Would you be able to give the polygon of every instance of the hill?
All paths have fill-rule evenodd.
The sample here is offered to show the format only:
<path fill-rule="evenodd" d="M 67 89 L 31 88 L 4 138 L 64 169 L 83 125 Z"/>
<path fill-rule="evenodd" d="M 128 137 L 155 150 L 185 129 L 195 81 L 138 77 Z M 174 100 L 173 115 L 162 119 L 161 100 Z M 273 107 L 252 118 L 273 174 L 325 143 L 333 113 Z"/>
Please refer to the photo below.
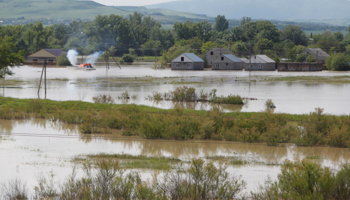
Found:
<path fill-rule="evenodd" d="M 224 15 L 228 18 L 240 19 L 244 16 L 248 16 L 257 19 L 276 19 L 281 20 L 310 19 L 320 20 L 321 19 L 342 19 L 349 18 L 350 2 L 346 0 L 270 0 L 266 1 L 256 0 L 218 0 L 214 1 L 210 0 L 189 0 L 185 1 L 176 1 L 152 5 L 146 6 L 148 8 L 157 8 L 170 9 L 178 11 L 199 13 L 214 17 L 218 15 Z"/>
<path fill-rule="evenodd" d="M 94 19 L 97 14 L 106 15 L 113 14 L 120 15 L 125 17 L 135 11 L 139 12 L 145 15 L 149 15 L 165 24 L 167 23 L 172 24 L 176 21 L 187 21 L 185 20 L 197 21 L 209 19 L 206 15 L 202 15 L 191 13 L 180 12 L 167 9 L 148 9 L 145 7 L 117 7 L 107 6 L 91 1 L 57 0 L 44 0 L 40 1 L 34 0 L 0 0 L 0 19 L 17 19 L 22 20 L 55 18 L 58 19 Z"/>
<path fill-rule="evenodd" d="M 93 19 L 96 15 L 101 14 L 115 14 L 125 16 L 130 13 L 123 11 L 116 8 L 110 7 L 91 1 L 83 1 L 61 0 L 44 0 L 40 1 L 32 0 L 0 0 L 0 18 L 4 19 L 9 18 L 22 18 L 29 19 L 50 18 L 83 19 Z"/>

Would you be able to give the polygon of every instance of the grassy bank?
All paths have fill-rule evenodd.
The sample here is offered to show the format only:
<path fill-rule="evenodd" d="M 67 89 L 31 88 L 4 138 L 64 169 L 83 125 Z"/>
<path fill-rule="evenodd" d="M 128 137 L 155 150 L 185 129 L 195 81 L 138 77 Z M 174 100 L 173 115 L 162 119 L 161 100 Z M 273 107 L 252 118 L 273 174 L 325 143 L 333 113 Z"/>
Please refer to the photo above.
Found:
<path fill-rule="evenodd" d="M 227 113 L 222 113 L 216 110 L 210 111 L 204 111 L 180 109 L 166 110 L 146 106 L 128 105 L 122 105 L 95 103 L 91 103 L 76 101 L 55 101 L 47 100 L 6 98 L 0 97 L 0 119 L 15 119 L 44 118 L 49 120 L 58 121 L 69 124 L 77 124 L 83 134 L 104 133 L 110 133 L 112 129 L 122 130 L 123 136 L 138 136 L 149 139 L 166 139 L 185 140 L 189 139 L 220 140 L 243 142 L 264 142 L 271 146 L 277 146 L 281 143 L 294 143 L 300 146 L 304 146 L 327 145 L 337 147 L 349 147 L 350 131 L 350 120 L 348 116 L 336 116 L 324 114 L 322 109 L 318 108 L 313 112 L 307 115 L 279 114 L 274 114 L 268 111 L 259 113 L 241 113 L 237 112 Z"/>

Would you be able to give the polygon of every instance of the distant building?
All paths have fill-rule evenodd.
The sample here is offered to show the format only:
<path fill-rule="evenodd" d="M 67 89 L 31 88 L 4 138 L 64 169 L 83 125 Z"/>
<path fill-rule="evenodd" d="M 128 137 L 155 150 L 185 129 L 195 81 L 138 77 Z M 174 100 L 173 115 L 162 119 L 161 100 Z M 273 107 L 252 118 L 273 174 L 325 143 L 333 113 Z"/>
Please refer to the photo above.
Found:
<path fill-rule="evenodd" d="M 322 71 L 323 67 L 322 63 L 312 62 L 314 63 L 306 62 L 286 62 L 284 63 L 278 63 L 278 71 Z"/>
<path fill-rule="evenodd" d="M 182 54 L 173 60 L 172 59 L 171 65 L 171 69 L 174 70 L 203 70 L 204 68 L 204 62 L 201 58 L 196 55 L 192 53 L 184 53 Z"/>
<path fill-rule="evenodd" d="M 245 62 L 244 66 L 245 70 L 258 70 L 267 71 L 271 71 L 275 70 L 275 68 L 276 62 L 267 56 L 265 55 L 254 55 L 256 56 L 252 56 L 251 59 L 247 59 L 243 62 Z"/>
<path fill-rule="evenodd" d="M 206 58 L 208 62 L 208 66 L 211 67 L 213 66 L 213 61 L 215 60 L 222 55 L 227 54 L 232 54 L 232 52 L 226 48 L 213 48 L 209 50 L 206 54 Z"/>
<path fill-rule="evenodd" d="M 36 65 L 36 64 L 40 65 L 44 64 L 45 58 L 48 65 L 55 65 L 57 61 L 57 57 L 59 57 L 62 53 L 66 53 L 66 52 L 60 49 L 43 49 L 33 54 L 29 55 L 27 59 L 26 60 L 25 64 L 31 64 Z"/>
<path fill-rule="evenodd" d="M 329 54 L 328 54 L 321 49 L 319 48 L 310 48 L 306 49 L 303 53 L 304 54 L 308 54 L 306 55 L 312 54 L 313 56 L 316 60 L 316 62 L 320 63 L 325 64 L 325 60 L 328 56 L 329 58 Z"/>
<path fill-rule="evenodd" d="M 244 66 L 244 62 L 242 60 L 231 54 L 223 54 L 213 61 L 212 71 L 213 70 L 242 70 Z"/>

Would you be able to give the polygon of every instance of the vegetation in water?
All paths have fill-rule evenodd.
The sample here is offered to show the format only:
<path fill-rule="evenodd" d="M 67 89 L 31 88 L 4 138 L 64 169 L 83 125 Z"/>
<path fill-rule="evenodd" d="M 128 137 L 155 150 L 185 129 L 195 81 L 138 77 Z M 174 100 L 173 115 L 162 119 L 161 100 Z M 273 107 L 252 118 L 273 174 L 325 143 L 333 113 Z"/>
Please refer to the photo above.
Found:
<path fill-rule="evenodd" d="M 282 166 L 281 172 L 276 181 L 267 180 L 265 184 L 260 186 L 256 192 L 252 192 L 252 198 L 257 200 L 268 199 L 333 199 L 338 200 L 350 198 L 350 188 L 348 184 L 350 180 L 350 164 L 344 164 L 338 172 L 334 172 L 328 167 L 323 168 L 321 165 L 307 160 L 293 162 L 287 161 Z"/>
<path fill-rule="evenodd" d="M 77 179 L 77 168 L 74 167 L 70 176 L 65 178 L 61 184 L 55 180 L 55 175 L 51 173 L 46 176 L 39 176 L 37 179 L 37 184 L 34 188 L 35 193 L 33 199 L 136 199 L 246 199 L 245 194 L 243 192 L 246 186 L 246 182 L 239 177 L 230 175 L 227 171 L 227 166 L 221 162 L 213 163 L 212 161 L 206 162 L 200 159 L 193 159 L 186 169 L 166 171 L 163 174 L 155 173 L 150 180 L 142 180 L 140 174 L 132 171 L 127 173 L 121 168 L 120 161 L 112 159 L 99 159 L 92 163 L 86 162 L 81 165 L 84 174 Z M 285 161 L 281 167 L 281 171 L 278 175 L 276 180 L 273 181 L 269 178 L 255 190 L 251 192 L 249 198 L 258 200 L 273 199 L 328 199 L 341 200 L 350 198 L 350 188 L 348 184 L 350 180 L 350 164 L 343 164 L 338 171 L 334 171 L 329 168 L 308 160 L 300 161 Z M 27 186 L 19 179 L 2 182 L 0 193 L 0 199 L 30 199 Z"/>
<path fill-rule="evenodd" d="M 166 92 L 168 93 L 153 92 L 153 95 L 148 97 L 148 99 L 153 100 L 159 101 L 162 100 L 167 100 L 185 102 L 190 102 L 205 101 L 213 103 L 224 104 L 244 104 L 243 100 L 242 99 L 239 95 L 230 95 L 226 97 L 222 96 L 218 97 L 216 94 L 217 90 L 213 89 L 209 94 L 204 92 L 202 89 L 199 94 L 197 93 L 195 88 L 191 87 L 183 86 L 181 87 L 177 87 L 174 91 Z"/>
<path fill-rule="evenodd" d="M 96 163 L 103 159 L 108 160 L 115 160 L 119 161 L 119 167 L 122 169 L 149 169 L 164 170 L 168 170 L 172 169 L 176 167 L 176 164 L 178 164 L 182 162 L 180 159 L 168 157 L 149 157 L 140 155 L 136 156 L 125 154 L 88 154 L 90 155 L 79 156 L 74 159 L 74 161 L 79 163 L 84 162 Z"/>
<path fill-rule="evenodd" d="M 60 101 L 6 98 L 0 97 L 0 119 L 18 119 L 45 118 L 49 120 L 78 125 L 82 133 L 99 133 L 108 134 L 114 129 L 123 131 L 124 136 L 134 135 L 150 139 L 174 139 L 178 140 L 197 139 L 203 139 L 222 140 L 240 142 L 264 142 L 271 146 L 277 146 L 282 143 L 293 143 L 300 146 L 304 146 L 327 145 L 337 147 L 349 147 L 350 135 L 350 118 L 347 116 L 335 116 L 324 114 L 323 109 L 319 108 L 307 115 L 275 114 L 271 112 L 257 113 L 240 113 L 236 112 L 228 113 L 222 113 L 217 110 L 209 111 L 187 110 L 183 109 L 165 110 L 144 106 L 107 104 L 99 104 L 77 101 Z"/>
<path fill-rule="evenodd" d="M 85 199 L 178 199 L 233 199 L 239 197 L 246 184 L 238 177 L 229 174 L 225 165 L 221 163 L 215 165 L 211 162 L 206 163 L 202 160 L 198 159 L 193 159 L 187 169 L 183 171 L 178 170 L 167 172 L 163 175 L 154 175 L 152 180 L 143 181 L 139 173 L 135 172 L 126 173 L 120 169 L 120 163 L 115 160 L 100 160 L 92 165 L 88 163 L 84 163 L 82 167 L 85 173 L 82 178 L 77 178 L 77 171 L 74 167 L 72 174 L 64 180 L 62 184 L 49 184 L 55 183 L 54 176 L 43 177 L 38 180 L 38 186 L 35 186 L 35 199 L 76 199 L 80 200 Z M 0 193 L 0 197 L 4 197 L 7 199 L 29 199 L 28 193 L 25 186 L 19 182 L 15 182 Z M 18 187 L 24 191 L 14 192 Z"/>

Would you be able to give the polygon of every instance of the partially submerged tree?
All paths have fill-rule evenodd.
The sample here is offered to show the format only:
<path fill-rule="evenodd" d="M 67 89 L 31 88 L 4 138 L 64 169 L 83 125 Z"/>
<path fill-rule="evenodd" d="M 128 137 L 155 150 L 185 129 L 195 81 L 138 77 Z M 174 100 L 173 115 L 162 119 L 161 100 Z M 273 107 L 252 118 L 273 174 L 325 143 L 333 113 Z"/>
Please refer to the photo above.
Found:
<path fill-rule="evenodd" d="M 11 67 L 18 66 L 22 61 L 23 63 L 23 54 L 24 56 L 25 52 L 21 51 L 18 52 L 10 37 L 6 37 L 4 38 L 0 38 L 0 77 L 4 77 L 7 74 L 11 75 L 12 73 L 10 69 L 8 68 Z"/>

